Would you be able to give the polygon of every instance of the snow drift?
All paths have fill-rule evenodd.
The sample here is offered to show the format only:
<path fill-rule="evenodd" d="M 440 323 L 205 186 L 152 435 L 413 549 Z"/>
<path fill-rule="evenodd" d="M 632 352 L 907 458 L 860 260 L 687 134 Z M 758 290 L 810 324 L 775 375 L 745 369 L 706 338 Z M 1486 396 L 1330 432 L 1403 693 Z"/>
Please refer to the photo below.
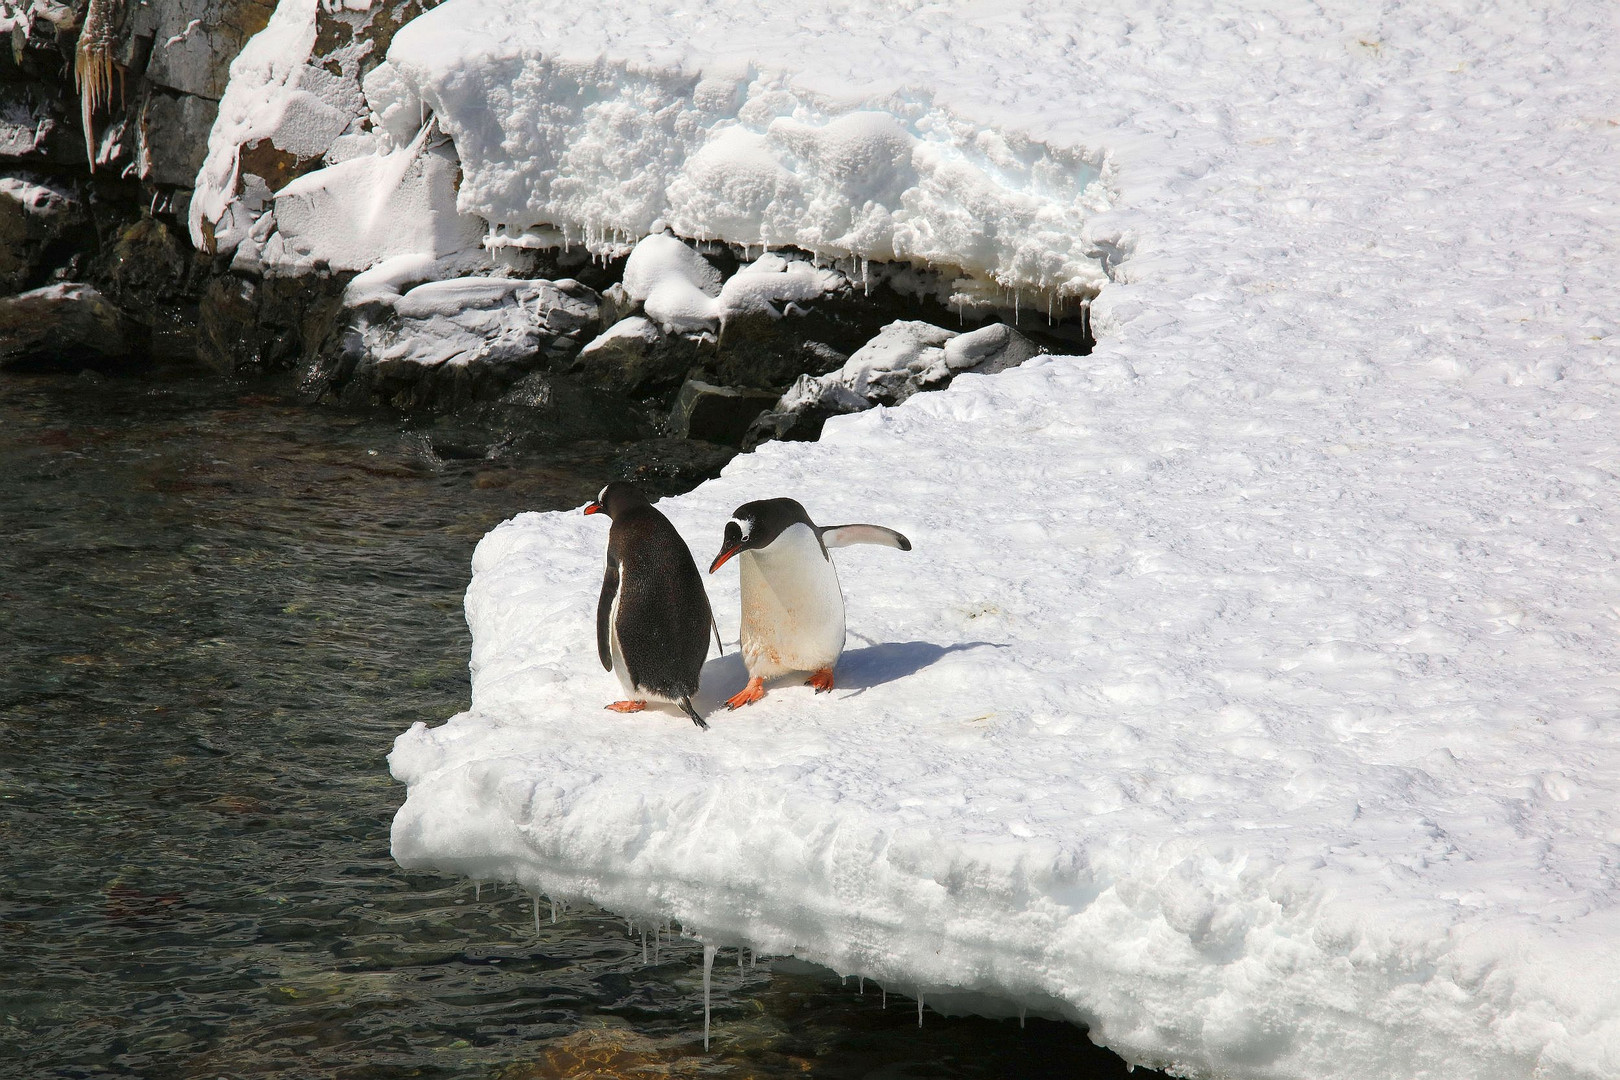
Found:
<path fill-rule="evenodd" d="M 396 37 L 390 63 L 451 134 L 466 170 L 458 205 L 515 236 L 545 221 L 597 243 L 635 240 L 661 217 L 678 232 L 952 263 L 1001 283 L 1112 282 L 1097 300 L 1095 355 L 1048 359 L 828 423 L 822 443 L 764 446 L 694 493 L 661 505 L 703 558 L 740 502 L 792 494 L 822 520 L 874 520 L 905 531 L 914 551 L 838 551 L 852 634 L 831 699 L 790 686 L 698 733 L 677 716 L 604 714 L 616 684 L 596 663 L 591 634 L 604 528 L 579 515 L 520 515 L 480 544 L 466 606 L 475 637 L 471 710 L 400 736 L 389 761 L 409 792 L 392 830 L 399 861 L 589 901 L 638 919 L 673 918 L 709 943 L 794 954 L 941 1003 L 1072 1017 L 1125 1056 L 1195 1074 L 1261 1077 L 1605 1077 L 1620 1074 L 1620 612 L 1615 205 L 1620 205 L 1612 6 L 1578 0 L 1550 14 L 1492 5 L 1279 5 L 1239 13 L 1205 4 L 834 5 L 742 17 L 727 3 L 588 6 L 452 0 Z M 710 661 L 701 706 L 710 710 L 744 678 L 735 656 Z M 723 634 L 736 636 L 735 576 L 709 579 Z"/>

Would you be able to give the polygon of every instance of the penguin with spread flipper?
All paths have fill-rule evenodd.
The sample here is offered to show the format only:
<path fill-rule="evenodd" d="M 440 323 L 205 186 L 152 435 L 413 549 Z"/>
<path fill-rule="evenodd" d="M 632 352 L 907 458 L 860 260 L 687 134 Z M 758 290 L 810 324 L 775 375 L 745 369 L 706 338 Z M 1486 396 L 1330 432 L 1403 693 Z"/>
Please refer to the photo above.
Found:
<path fill-rule="evenodd" d="M 597 613 L 597 644 L 602 665 L 617 674 L 628 698 L 605 706 L 617 712 L 640 712 L 649 700 L 674 703 L 700 728 L 709 728 L 690 701 L 698 689 L 711 630 L 719 646 L 718 633 L 701 576 L 686 543 L 666 517 L 631 482 L 613 482 L 604 487 L 596 500 L 585 507 L 584 514 L 606 513 L 611 519 L 604 577 Z"/>
<path fill-rule="evenodd" d="M 872 544 L 910 551 L 910 541 L 898 532 L 868 523 L 817 527 L 800 503 L 787 497 L 747 503 L 737 509 L 725 529 L 722 548 L 710 567 L 711 575 L 734 556 L 738 557 L 742 611 L 740 643 L 750 682 L 726 703 L 733 710 L 764 697 L 764 680 L 792 672 L 811 672 L 808 682 L 819 693 L 834 689 L 834 670 L 845 640 L 845 615 L 840 583 L 828 549 L 856 544 Z"/>

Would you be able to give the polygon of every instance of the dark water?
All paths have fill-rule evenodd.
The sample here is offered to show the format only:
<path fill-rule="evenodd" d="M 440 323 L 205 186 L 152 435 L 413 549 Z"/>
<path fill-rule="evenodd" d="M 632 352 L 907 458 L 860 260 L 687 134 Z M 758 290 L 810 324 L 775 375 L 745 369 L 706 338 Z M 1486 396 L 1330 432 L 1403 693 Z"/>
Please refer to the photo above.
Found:
<path fill-rule="evenodd" d="M 1069 1025 L 929 1017 L 919 1033 L 914 1005 L 787 964 L 738 970 L 730 953 L 716 964 L 713 1050 L 702 1051 L 701 948 L 676 939 L 647 965 L 620 921 L 597 912 L 571 912 L 534 930 L 529 899 L 511 890 L 401 872 L 388 856 L 388 822 L 403 796 L 383 761 L 395 735 L 415 720 L 439 721 L 466 705 L 469 638 L 460 610 L 473 545 L 490 526 L 521 510 L 578 506 L 623 467 L 606 449 L 515 463 L 444 459 L 431 452 L 432 431 L 404 431 L 395 420 L 310 408 L 270 387 L 174 371 L 117 379 L 0 375 L 0 946 L 0 1077 L 470 1077 L 510 1079 L 569 1076 L 860 1077 L 1117 1076 L 1124 1070 Z"/>

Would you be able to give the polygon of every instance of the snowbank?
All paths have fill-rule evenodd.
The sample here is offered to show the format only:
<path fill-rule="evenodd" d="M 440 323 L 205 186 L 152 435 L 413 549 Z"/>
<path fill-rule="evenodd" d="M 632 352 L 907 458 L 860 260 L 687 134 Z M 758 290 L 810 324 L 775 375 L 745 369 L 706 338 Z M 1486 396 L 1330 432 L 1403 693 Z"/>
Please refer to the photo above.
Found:
<path fill-rule="evenodd" d="M 677 716 L 606 714 L 617 685 L 595 660 L 591 624 L 606 529 L 581 515 L 522 515 L 478 547 L 466 608 L 474 633 L 472 709 L 442 726 L 403 733 L 389 760 L 409 792 L 392 830 L 399 862 L 591 901 L 636 918 L 672 917 L 708 942 L 796 955 L 943 1003 L 950 992 L 1082 1021 L 1128 1059 L 1242 1077 L 1608 1077 L 1620 1074 L 1620 562 L 1617 252 L 1620 158 L 1612 6 L 1279 4 L 1267 11 L 1197 5 L 825 5 L 743 26 L 729 4 L 593 5 L 549 21 L 547 5 L 453 0 L 397 37 L 392 58 L 453 136 L 467 170 L 461 206 L 501 222 L 575 220 L 596 237 L 635 237 L 668 208 L 677 230 L 770 223 L 770 242 L 909 244 L 924 204 L 843 218 L 855 200 L 782 192 L 780 147 L 799 146 L 804 176 L 832 176 L 822 144 L 858 97 L 873 161 L 907 144 L 921 193 L 945 184 L 916 161 L 960 153 L 962 175 L 1012 178 L 907 250 L 1002 272 L 1051 281 L 1100 250 L 1113 281 L 1097 300 L 1095 355 L 1046 359 L 829 423 L 820 444 L 768 444 L 692 494 L 661 504 L 703 559 L 739 502 L 793 494 L 820 520 L 873 520 L 905 531 L 914 551 L 839 550 L 852 637 L 832 696 L 789 685 L 699 734 Z M 1073 216 L 1083 168 L 1105 150 L 1117 168 L 1113 205 Z M 705 671 L 705 711 L 743 682 L 731 652 Z M 708 578 L 723 634 L 737 633 L 736 575 Z M 1066 153 L 1052 200 L 1012 199 Z M 696 169 L 720 121 L 734 117 L 717 172 Z"/>

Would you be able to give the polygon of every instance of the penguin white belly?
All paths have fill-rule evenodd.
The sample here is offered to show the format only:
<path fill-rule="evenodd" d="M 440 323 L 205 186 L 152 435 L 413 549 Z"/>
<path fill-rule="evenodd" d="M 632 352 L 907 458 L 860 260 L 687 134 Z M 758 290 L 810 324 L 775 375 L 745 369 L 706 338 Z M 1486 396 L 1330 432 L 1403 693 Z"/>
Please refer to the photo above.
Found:
<path fill-rule="evenodd" d="M 767 548 L 744 551 L 738 556 L 742 607 L 740 645 L 750 676 L 768 678 L 791 672 L 811 672 L 834 666 L 842 650 L 845 636 L 845 615 L 837 573 L 811 528 L 797 523 L 779 535 Z"/>

